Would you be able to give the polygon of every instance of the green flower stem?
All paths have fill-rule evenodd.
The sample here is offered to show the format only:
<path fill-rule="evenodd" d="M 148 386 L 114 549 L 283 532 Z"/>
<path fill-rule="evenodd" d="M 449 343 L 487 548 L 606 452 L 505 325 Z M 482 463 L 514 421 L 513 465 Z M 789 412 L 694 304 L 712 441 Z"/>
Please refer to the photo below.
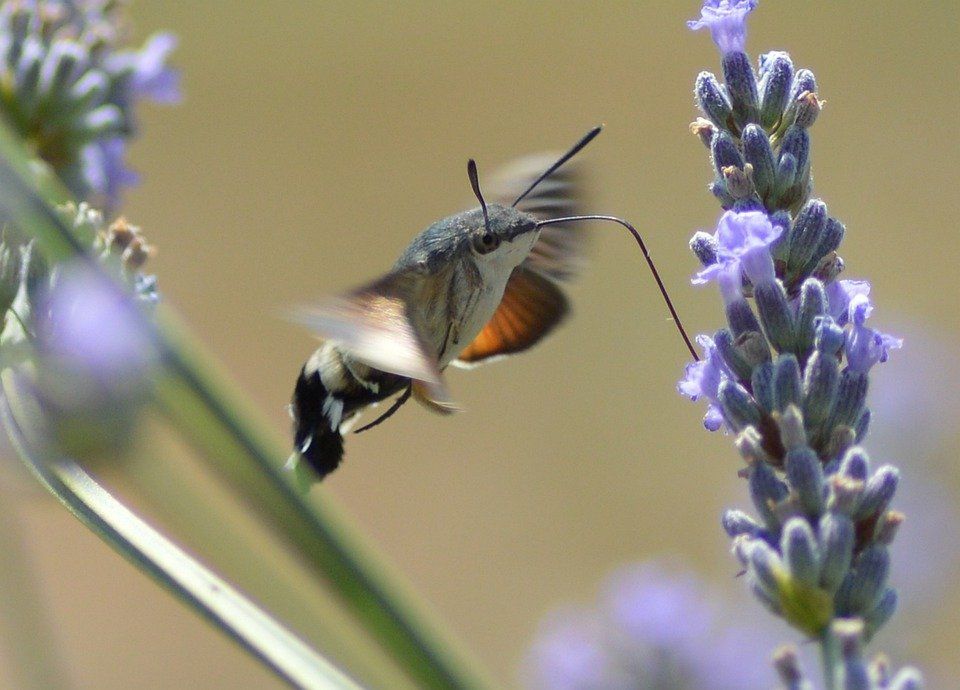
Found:
<path fill-rule="evenodd" d="M 357 685 L 233 588 L 144 522 L 118 501 L 79 466 L 71 460 L 42 456 L 29 444 L 17 421 L 18 416 L 14 409 L 17 398 L 11 371 L 4 372 L 0 404 L 0 418 L 17 452 L 40 482 L 82 522 L 121 554 L 198 611 L 290 684 L 297 687 L 337 690 L 360 690 Z"/>
<path fill-rule="evenodd" d="M 293 548 L 313 572 L 326 580 L 371 635 L 421 687 L 429 688 L 481 688 L 490 685 L 433 622 L 403 584 L 399 583 L 346 523 L 328 497 L 313 503 L 294 485 L 281 466 L 289 450 L 262 426 L 240 393 L 218 371 L 211 357 L 203 355 L 203 348 L 168 316 L 159 327 L 145 321 L 145 328 L 156 328 L 155 337 L 163 358 L 165 372 L 157 393 L 159 404 L 202 451 L 213 468 L 218 471 L 275 533 Z M 6 126 L 0 126 L 0 212 L 37 239 L 49 262 L 85 256 L 82 246 L 53 209 L 69 197 L 55 181 L 31 167 L 27 153 Z"/>
<path fill-rule="evenodd" d="M 838 672 L 840 664 L 840 656 L 837 641 L 828 624 L 819 635 L 819 641 L 823 672 L 825 690 L 837 690 L 837 684 Z"/>

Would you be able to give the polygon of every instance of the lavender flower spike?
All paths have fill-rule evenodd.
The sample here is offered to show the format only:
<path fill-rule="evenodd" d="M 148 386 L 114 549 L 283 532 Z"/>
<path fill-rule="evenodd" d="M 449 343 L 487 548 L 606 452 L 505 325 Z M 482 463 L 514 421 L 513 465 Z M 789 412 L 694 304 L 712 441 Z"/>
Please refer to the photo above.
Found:
<path fill-rule="evenodd" d="M 723 54 L 734 52 L 743 52 L 746 38 L 746 16 L 757 7 L 758 0 L 705 0 L 699 20 L 689 20 L 686 25 L 693 30 L 708 28 L 715 43 Z"/>

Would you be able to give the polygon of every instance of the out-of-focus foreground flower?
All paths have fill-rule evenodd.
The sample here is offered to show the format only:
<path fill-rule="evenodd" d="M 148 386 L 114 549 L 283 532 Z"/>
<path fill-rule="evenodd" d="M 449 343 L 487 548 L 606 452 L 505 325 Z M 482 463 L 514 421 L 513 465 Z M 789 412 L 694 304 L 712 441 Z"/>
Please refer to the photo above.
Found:
<path fill-rule="evenodd" d="M 154 34 L 139 50 L 122 46 L 128 32 L 122 22 L 122 3 L 105 0 L 8 0 L 0 6 L 0 111 L 8 124 L 30 145 L 37 157 L 49 165 L 77 198 L 94 201 L 109 209 L 117 203 L 122 188 L 136 182 L 136 175 L 125 166 L 126 142 L 136 134 L 135 108 L 142 99 L 163 103 L 177 102 L 180 96 L 177 73 L 165 64 L 177 41 L 169 34 Z"/>

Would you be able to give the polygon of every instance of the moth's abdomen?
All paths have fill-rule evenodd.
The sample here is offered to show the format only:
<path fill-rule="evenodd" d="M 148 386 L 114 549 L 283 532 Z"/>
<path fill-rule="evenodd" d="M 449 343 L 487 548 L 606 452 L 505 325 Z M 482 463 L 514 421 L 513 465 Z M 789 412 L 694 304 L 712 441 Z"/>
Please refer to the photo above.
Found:
<path fill-rule="evenodd" d="M 368 406 L 390 396 L 404 387 L 408 379 L 376 370 L 357 363 L 351 365 L 336 346 L 326 343 L 314 353 L 304 366 L 296 382 L 291 408 L 294 424 L 294 448 L 322 478 L 338 467 L 344 454 L 342 427 Z"/>

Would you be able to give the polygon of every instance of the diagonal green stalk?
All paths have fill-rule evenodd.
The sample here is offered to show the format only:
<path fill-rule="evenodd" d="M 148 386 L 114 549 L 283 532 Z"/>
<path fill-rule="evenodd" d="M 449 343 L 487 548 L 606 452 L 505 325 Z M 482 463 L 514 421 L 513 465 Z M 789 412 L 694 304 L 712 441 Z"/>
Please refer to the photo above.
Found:
<path fill-rule="evenodd" d="M 828 624 L 823 630 L 819 637 L 820 650 L 824 679 L 824 684 L 825 690 L 836 690 L 837 684 L 838 669 L 840 662 L 839 650 L 836 639 Z"/>
<path fill-rule="evenodd" d="M 312 502 L 281 468 L 288 451 L 260 422 L 238 390 L 219 371 L 214 361 L 167 313 L 158 325 L 145 319 L 143 327 L 153 331 L 164 365 L 156 395 L 159 405 L 203 454 L 212 468 L 229 483 L 282 541 L 286 542 L 310 569 L 332 587 L 366 630 L 412 679 L 425 688 L 483 688 L 489 685 L 471 660 L 454 645 L 411 594 L 349 526 L 328 497 Z M 69 198 L 50 177 L 39 178 L 22 147 L 5 126 L 0 128 L 0 210 L 23 230 L 35 236 L 50 263 L 69 258 L 89 258 L 75 236 L 54 211 L 55 203 Z"/>
<path fill-rule="evenodd" d="M 17 395 L 9 370 L 4 374 L 0 398 L 0 419 L 16 451 L 43 486 L 58 499 L 82 522 L 122 555 L 188 604 L 293 686 L 334 690 L 360 690 L 355 683 L 232 587 L 139 518 L 102 487 L 76 463 L 68 459 L 45 457 L 27 441 L 10 400 Z"/>

